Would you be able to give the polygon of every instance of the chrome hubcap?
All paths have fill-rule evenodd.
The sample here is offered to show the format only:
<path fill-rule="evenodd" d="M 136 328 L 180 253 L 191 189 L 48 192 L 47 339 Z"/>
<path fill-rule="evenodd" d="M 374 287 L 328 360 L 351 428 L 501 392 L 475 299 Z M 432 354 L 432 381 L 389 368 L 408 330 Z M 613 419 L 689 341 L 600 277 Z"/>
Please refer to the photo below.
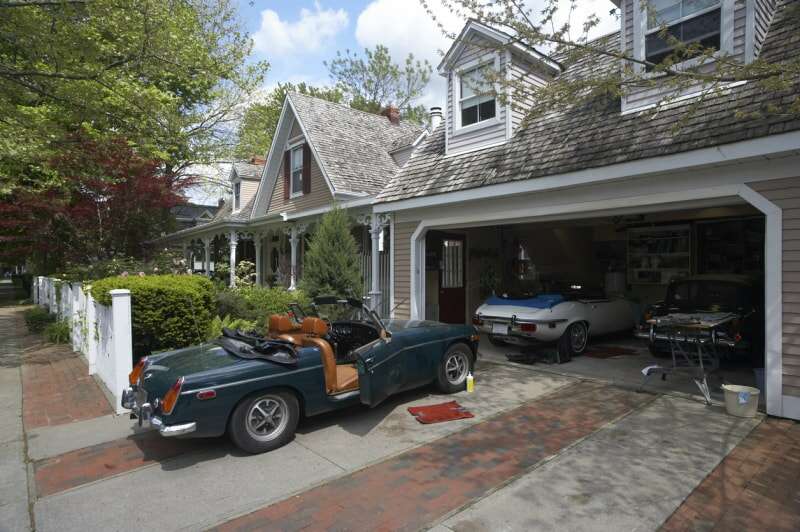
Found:
<path fill-rule="evenodd" d="M 465 381 L 467 375 L 469 370 L 469 360 L 466 354 L 459 352 L 457 352 L 450 355 L 445 362 L 445 374 L 448 381 L 451 385 L 458 385 Z"/>
<path fill-rule="evenodd" d="M 271 395 L 267 395 L 260 398 L 253 403 L 249 409 L 247 414 L 246 427 L 249 434 L 255 439 L 262 441 L 269 441 L 274 439 L 282 433 L 288 422 L 288 408 L 284 400 L 280 397 Z"/>
<path fill-rule="evenodd" d="M 572 349 L 573 351 L 578 353 L 584 350 L 587 340 L 587 331 L 585 326 L 581 323 L 575 323 L 571 328 L 570 336 Z"/>

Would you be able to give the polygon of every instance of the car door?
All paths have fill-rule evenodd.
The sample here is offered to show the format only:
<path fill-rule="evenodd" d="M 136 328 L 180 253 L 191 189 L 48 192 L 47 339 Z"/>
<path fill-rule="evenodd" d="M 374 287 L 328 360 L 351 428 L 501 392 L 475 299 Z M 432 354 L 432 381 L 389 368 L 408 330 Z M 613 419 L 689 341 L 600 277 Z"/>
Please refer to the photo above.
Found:
<path fill-rule="evenodd" d="M 372 407 L 376 406 L 392 394 L 404 388 L 407 377 L 407 371 L 403 359 L 404 352 L 400 339 L 391 338 L 385 339 L 378 339 L 356 351 L 358 357 L 357 364 L 361 402 Z"/>

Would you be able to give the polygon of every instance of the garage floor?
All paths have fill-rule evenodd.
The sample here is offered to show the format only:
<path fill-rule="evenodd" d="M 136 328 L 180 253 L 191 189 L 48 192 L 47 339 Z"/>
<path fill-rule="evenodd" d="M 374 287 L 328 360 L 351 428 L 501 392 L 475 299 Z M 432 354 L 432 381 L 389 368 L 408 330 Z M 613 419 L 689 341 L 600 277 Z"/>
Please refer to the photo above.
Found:
<path fill-rule="evenodd" d="M 597 379 L 628 388 L 640 386 L 643 380 L 642 369 L 654 365 L 669 366 L 672 359 L 657 358 L 651 355 L 644 341 L 628 337 L 614 337 L 591 341 L 585 355 L 573 358 L 571 362 L 559 365 L 542 363 L 532 364 L 536 369 L 568 376 Z M 709 378 L 712 400 L 722 402 L 724 398 L 720 385 L 726 383 L 755 386 L 755 378 L 751 369 L 743 367 L 723 367 Z M 656 376 L 650 378 L 645 390 L 664 393 L 671 393 L 701 397 L 698 388 L 688 376 L 672 375 L 663 380 Z M 482 335 L 479 352 L 488 361 L 510 364 L 517 364 L 508 361 L 506 354 L 522 354 L 522 350 L 516 346 L 498 347 L 494 346 Z M 764 404 L 764 394 L 760 394 L 761 404 Z"/>

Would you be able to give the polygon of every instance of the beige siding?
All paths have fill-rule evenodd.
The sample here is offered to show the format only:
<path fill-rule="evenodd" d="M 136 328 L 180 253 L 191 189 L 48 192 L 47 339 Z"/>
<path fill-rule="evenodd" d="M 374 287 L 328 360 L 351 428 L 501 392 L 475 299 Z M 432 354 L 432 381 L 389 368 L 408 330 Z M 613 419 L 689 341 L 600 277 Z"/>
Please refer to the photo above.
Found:
<path fill-rule="evenodd" d="M 311 193 L 284 201 L 284 187 L 283 160 L 279 169 L 274 190 L 271 197 L 267 214 L 271 214 L 285 212 L 294 212 L 323 207 L 331 204 L 333 200 L 330 190 L 315 159 L 313 159 L 311 169 Z"/>
<path fill-rule="evenodd" d="M 546 84 L 546 80 L 542 74 L 536 71 L 533 65 L 516 54 L 513 54 L 509 72 L 512 80 L 517 81 L 524 81 L 530 86 L 536 86 L 540 87 Z M 512 95 L 512 106 L 511 110 L 512 130 L 512 134 L 516 131 L 533 103 L 530 98 L 530 94 L 518 93 Z"/>
<path fill-rule="evenodd" d="M 782 209 L 783 229 L 783 271 L 782 276 L 783 288 L 782 292 L 783 302 L 783 394 L 800 397 L 800 177 L 751 183 L 750 186 Z"/>
<path fill-rule="evenodd" d="M 246 206 L 249 201 L 254 197 L 257 191 L 259 184 L 259 180 L 243 179 L 241 181 L 241 188 L 240 192 L 241 198 L 241 207 Z"/>
<path fill-rule="evenodd" d="M 398 319 L 410 319 L 411 281 L 411 237 L 420 222 L 402 222 L 394 224 L 394 247 L 393 251 L 394 269 L 394 303 L 395 307 L 394 317 Z"/>
<path fill-rule="evenodd" d="M 302 130 L 298 121 L 294 120 L 291 131 L 290 132 L 289 139 L 293 139 L 302 135 Z"/>

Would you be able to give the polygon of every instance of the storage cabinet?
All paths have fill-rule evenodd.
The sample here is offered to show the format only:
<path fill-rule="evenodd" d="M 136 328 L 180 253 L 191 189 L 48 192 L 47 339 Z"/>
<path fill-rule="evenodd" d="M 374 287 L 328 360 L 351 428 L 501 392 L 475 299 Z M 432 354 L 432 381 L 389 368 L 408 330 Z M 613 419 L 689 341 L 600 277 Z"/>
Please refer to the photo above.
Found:
<path fill-rule="evenodd" d="M 690 275 L 692 266 L 691 245 L 691 226 L 687 224 L 644 228 L 632 228 L 628 230 L 628 258 L 627 263 L 628 283 L 634 285 L 661 285 L 666 284 L 672 279 Z"/>

